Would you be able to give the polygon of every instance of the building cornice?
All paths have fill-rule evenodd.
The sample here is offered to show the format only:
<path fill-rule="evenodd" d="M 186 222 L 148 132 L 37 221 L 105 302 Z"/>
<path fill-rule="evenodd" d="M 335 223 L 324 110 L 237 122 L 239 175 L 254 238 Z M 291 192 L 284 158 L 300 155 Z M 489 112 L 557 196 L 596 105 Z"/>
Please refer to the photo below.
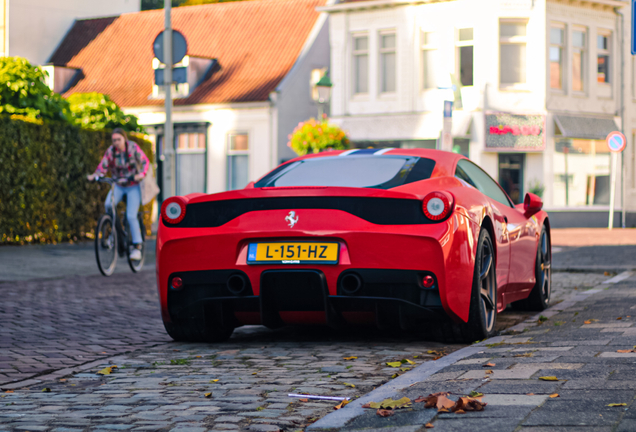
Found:
<path fill-rule="evenodd" d="M 448 2 L 455 1 L 457 0 L 369 0 L 365 1 L 357 1 L 340 3 L 316 8 L 317 11 L 324 12 L 333 13 L 358 10 L 363 10 L 385 8 L 408 5 L 421 4 L 426 4 Z"/>
<path fill-rule="evenodd" d="M 546 0 L 550 3 L 555 3 L 578 7 L 587 7 L 592 8 L 599 7 L 606 7 L 617 8 L 629 6 L 629 0 Z"/>

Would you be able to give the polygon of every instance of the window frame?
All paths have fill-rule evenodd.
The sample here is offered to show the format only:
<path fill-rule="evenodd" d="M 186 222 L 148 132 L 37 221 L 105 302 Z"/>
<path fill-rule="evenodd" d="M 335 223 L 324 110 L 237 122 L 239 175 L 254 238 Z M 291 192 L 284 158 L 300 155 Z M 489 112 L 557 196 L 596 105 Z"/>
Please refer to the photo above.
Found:
<path fill-rule="evenodd" d="M 548 44 L 549 48 L 548 55 L 548 84 L 551 92 L 567 94 L 568 84 L 568 76 L 565 72 L 567 68 L 568 48 L 568 27 L 566 23 L 558 22 L 551 22 L 549 27 L 548 38 Z M 552 48 L 556 48 L 560 49 L 560 88 L 552 87 L 552 77 L 550 51 Z M 561 30 L 563 39 L 560 44 L 553 43 L 551 39 L 551 33 L 553 29 Z"/>
<path fill-rule="evenodd" d="M 249 131 L 241 130 L 236 130 L 227 133 L 226 144 L 226 190 L 236 190 L 236 188 L 231 188 L 232 171 L 231 170 L 231 158 L 237 156 L 247 156 L 247 161 L 248 183 L 250 177 L 251 169 L 250 165 L 251 161 L 251 156 L 250 135 Z M 247 150 L 232 150 L 231 148 L 232 136 L 245 135 L 247 136 Z"/>
<path fill-rule="evenodd" d="M 424 60 L 424 53 L 433 53 L 439 51 L 439 43 L 437 38 L 431 43 L 426 43 L 426 35 L 429 34 L 437 35 L 439 33 L 434 30 L 420 29 L 420 44 L 419 48 L 420 56 L 420 67 L 421 71 L 419 79 L 421 91 L 423 92 L 437 89 L 439 87 L 436 85 L 432 87 L 427 87 L 427 81 L 426 64 Z"/>
<path fill-rule="evenodd" d="M 505 90 L 513 90 L 517 89 L 522 90 L 529 90 L 528 81 L 528 38 L 527 29 L 529 20 L 526 18 L 500 18 L 499 21 L 498 31 L 499 53 L 499 74 L 498 78 L 499 88 Z M 525 69 L 524 74 L 525 82 L 511 83 L 502 83 L 501 69 L 502 47 L 504 45 L 521 45 L 525 46 L 525 59 L 523 59 L 523 65 Z M 502 24 L 523 24 L 526 29 L 526 34 L 523 36 L 501 36 L 501 30 Z"/>
<path fill-rule="evenodd" d="M 397 93 L 397 85 L 398 81 L 397 76 L 398 63 L 397 58 L 397 29 L 386 29 L 378 31 L 378 78 L 379 76 L 378 85 L 378 91 L 380 95 L 392 95 Z M 385 67 L 384 63 L 386 54 L 393 54 L 395 58 L 394 84 L 393 82 L 394 90 L 392 91 L 388 91 L 383 88 L 385 81 L 384 73 Z M 383 48 L 383 36 L 394 36 L 395 42 L 393 48 Z"/>
<path fill-rule="evenodd" d="M 613 67 L 612 61 L 613 59 L 612 53 L 613 45 L 613 32 L 608 29 L 603 29 L 599 28 L 597 32 L 596 57 L 597 61 L 596 63 L 597 67 L 596 81 L 597 85 L 606 86 L 611 86 L 614 80 L 612 79 Z M 607 56 L 607 73 L 605 77 L 605 81 L 598 81 L 598 60 L 601 55 Z M 598 41 L 599 37 L 607 38 L 607 48 L 598 48 Z"/>
<path fill-rule="evenodd" d="M 584 95 L 586 94 L 589 86 L 587 82 L 588 76 L 587 68 L 588 64 L 589 42 L 589 30 L 587 27 L 579 26 L 573 26 L 571 32 L 572 32 L 571 43 L 571 51 L 569 54 L 569 58 L 571 58 L 571 66 L 568 75 L 571 76 L 571 89 L 573 94 Z M 574 78 L 574 55 L 579 52 L 581 56 L 581 79 L 582 89 L 578 90 L 573 87 L 575 81 Z M 583 47 L 574 46 L 574 41 L 575 39 L 573 35 L 576 31 L 584 34 Z"/>
<path fill-rule="evenodd" d="M 458 82 L 464 87 L 475 87 L 475 66 L 474 62 L 475 58 L 475 33 L 474 35 L 475 29 L 474 27 L 457 27 L 456 30 L 455 47 L 456 45 L 456 66 L 455 71 Z M 465 85 L 462 83 L 461 66 L 462 68 L 461 62 L 461 47 L 473 47 L 472 72 L 472 85 Z M 463 41 L 460 38 L 461 30 L 465 30 L 467 29 L 471 29 L 473 33 L 471 39 Z"/>
<path fill-rule="evenodd" d="M 352 49 L 351 53 L 352 65 L 352 74 L 351 78 L 352 82 L 352 96 L 365 96 L 369 94 L 370 68 L 369 69 L 370 55 L 370 38 L 368 32 L 353 32 L 351 35 L 351 45 Z M 358 66 L 357 57 L 367 56 L 367 65 L 366 72 L 367 78 L 365 91 L 358 91 Z M 367 46 L 365 50 L 356 50 L 356 40 L 361 38 L 366 38 L 367 42 Z"/>

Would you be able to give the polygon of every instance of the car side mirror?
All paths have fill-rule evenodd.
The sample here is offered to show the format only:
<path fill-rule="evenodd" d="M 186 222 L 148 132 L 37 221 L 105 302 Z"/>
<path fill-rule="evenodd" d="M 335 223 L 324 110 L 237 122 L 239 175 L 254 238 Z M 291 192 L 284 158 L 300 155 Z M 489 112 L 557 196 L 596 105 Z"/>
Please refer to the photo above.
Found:
<path fill-rule="evenodd" d="M 542 199 L 538 196 L 532 193 L 526 193 L 524 200 L 524 212 L 527 217 L 531 216 L 540 211 L 543 207 L 543 203 Z"/>

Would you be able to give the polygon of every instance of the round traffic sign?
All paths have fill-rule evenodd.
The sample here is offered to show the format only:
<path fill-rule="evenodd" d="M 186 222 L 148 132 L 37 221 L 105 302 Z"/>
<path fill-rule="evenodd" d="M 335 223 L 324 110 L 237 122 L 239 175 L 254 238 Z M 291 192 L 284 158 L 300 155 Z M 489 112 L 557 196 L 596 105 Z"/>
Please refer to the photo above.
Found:
<path fill-rule="evenodd" d="M 626 145 L 626 138 L 620 131 L 614 131 L 609 133 L 606 139 L 607 144 L 610 151 L 615 152 L 621 152 L 625 149 Z"/>
<path fill-rule="evenodd" d="M 172 64 L 179 63 L 184 58 L 187 53 L 187 43 L 185 37 L 178 30 L 172 30 Z M 153 43 L 153 51 L 156 58 L 162 63 L 166 64 L 164 56 L 164 46 L 163 39 L 164 31 L 158 34 Z"/>

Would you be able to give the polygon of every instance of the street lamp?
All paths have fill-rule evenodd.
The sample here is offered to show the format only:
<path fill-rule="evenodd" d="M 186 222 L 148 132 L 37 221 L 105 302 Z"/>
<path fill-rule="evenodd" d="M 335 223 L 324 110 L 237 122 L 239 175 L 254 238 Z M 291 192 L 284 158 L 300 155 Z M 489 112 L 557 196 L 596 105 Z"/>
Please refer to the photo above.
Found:
<path fill-rule="evenodd" d="M 314 98 L 315 101 L 318 105 L 318 109 L 319 119 L 322 119 L 324 110 L 323 104 L 328 104 L 330 100 L 333 85 L 329 77 L 328 69 L 320 79 L 316 82 L 315 87 L 316 90 Z"/>

